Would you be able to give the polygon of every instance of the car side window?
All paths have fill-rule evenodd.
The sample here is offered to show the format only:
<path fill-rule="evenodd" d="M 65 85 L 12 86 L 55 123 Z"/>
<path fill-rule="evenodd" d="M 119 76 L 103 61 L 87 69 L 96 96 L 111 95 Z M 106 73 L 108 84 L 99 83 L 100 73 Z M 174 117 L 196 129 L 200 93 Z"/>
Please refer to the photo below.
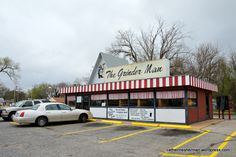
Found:
<path fill-rule="evenodd" d="M 33 105 L 32 101 L 26 101 L 22 107 L 32 107 Z"/>
<path fill-rule="evenodd" d="M 34 105 L 41 103 L 40 101 L 34 101 Z"/>
<path fill-rule="evenodd" d="M 71 110 L 70 106 L 61 104 L 59 104 L 60 110 Z"/>
<path fill-rule="evenodd" d="M 58 106 L 55 104 L 51 105 L 48 105 L 44 108 L 47 110 L 59 110 Z"/>

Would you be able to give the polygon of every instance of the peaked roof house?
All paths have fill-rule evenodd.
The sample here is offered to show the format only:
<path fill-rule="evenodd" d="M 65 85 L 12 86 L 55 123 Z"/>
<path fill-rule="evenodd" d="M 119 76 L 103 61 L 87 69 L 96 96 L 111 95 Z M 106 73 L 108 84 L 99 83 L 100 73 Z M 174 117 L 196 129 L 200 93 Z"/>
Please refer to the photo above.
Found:
<path fill-rule="evenodd" d="M 124 65 L 129 64 L 129 62 L 125 59 L 121 59 L 123 58 L 116 57 L 110 54 L 104 53 L 100 52 L 102 53 L 99 53 L 98 57 L 93 70 L 90 76 L 88 83 L 89 84 L 103 83 L 105 82 L 103 77 L 103 73 L 107 67 L 108 68 Z"/>

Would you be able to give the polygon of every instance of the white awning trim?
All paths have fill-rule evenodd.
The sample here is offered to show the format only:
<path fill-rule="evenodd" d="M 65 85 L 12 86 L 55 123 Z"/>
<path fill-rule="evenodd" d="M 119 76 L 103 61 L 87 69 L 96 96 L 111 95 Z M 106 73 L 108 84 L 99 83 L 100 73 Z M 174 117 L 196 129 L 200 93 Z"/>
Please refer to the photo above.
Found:
<path fill-rule="evenodd" d="M 192 99 L 196 99 L 197 97 L 197 96 L 196 92 L 192 91 L 187 91 L 188 98 Z"/>
<path fill-rule="evenodd" d="M 152 92 L 137 92 L 135 93 L 130 93 L 130 99 L 153 99 L 154 97 L 154 93 Z"/>
<path fill-rule="evenodd" d="M 107 95 L 105 94 L 99 94 L 97 95 L 91 95 L 91 100 L 106 100 L 107 99 Z"/>
<path fill-rule="evenodd" d="M 156 94 L 156 98 L 159 99 L 177 99 L 184 98 L 184 91 L 182 90 L 178 90 L 180 91 L 165 91 L 157 92 Z"/>
<path fill-rule="evenodd" d="M 109 100 L 115 100 L 124 99 L 128 99 L 128 94 L 126 93 L 118 93 L 114 94 L 109 94 Z"/>

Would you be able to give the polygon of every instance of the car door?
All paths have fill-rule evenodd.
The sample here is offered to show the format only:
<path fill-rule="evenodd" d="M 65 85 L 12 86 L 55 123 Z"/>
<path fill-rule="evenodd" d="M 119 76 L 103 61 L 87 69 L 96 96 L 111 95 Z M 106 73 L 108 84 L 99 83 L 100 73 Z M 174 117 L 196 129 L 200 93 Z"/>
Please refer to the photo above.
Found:
<path fill-rule="evenodd" d="M 46 113 L 45 113 L 48 118 L 49 122 L 54 122 L 63 121 L 61 114 L 62 116 L 62 112 L 59 107 L 58 104 L 49 104 L 51 105 L 46 105 L 45 108 Z"/>
<path fill-rule="evenodd" d="M 77 115 L 76 112 L 71 109 L 71 107 L 65 104 L 58 104 L 60 109 L 62 112 L 62 117 L 63 121 L 68 121 L 77 120 L 78 118 L 79 117 L 75 115 Z"/>

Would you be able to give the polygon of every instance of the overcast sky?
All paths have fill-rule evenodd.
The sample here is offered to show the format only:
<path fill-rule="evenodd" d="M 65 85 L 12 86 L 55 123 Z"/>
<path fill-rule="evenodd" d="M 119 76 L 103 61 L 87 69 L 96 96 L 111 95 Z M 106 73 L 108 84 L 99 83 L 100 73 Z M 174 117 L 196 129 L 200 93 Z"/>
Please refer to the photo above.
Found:
<path fill-rule="evenodd" d="M 192 37 L 186 42 L 192 50 L 200 43 L 207 42 L 217 43 L 222 52 L 226 55 L 229 50 L 236 48 L 236 22 L 235 18 L 236 10 L 236 0 L 0 0 L 0 57 L 9 57 L 20 64 L 21 69 L 20 74 L 19 86 L 24 90 L 32 88 L 36 84 L 44 82 L 50 83 L 69 82 L 73 82 L 76 78 L 84 76 L 91 72 L 92 65 L 94 65 L 99 52 L 104 51 L 114 41 L 117 30 L 127 30 L 125 29 L 137 30 L 141 28 L 146 28 L 154 23 L 156 18 L 160 17 L 170 24 L 175 22 L 179 22 L 185 24 L 184 31 L 189 33 Z M 0 81 L 10 88 L 13 88 L 13 83 L 0 73 Z"/>

